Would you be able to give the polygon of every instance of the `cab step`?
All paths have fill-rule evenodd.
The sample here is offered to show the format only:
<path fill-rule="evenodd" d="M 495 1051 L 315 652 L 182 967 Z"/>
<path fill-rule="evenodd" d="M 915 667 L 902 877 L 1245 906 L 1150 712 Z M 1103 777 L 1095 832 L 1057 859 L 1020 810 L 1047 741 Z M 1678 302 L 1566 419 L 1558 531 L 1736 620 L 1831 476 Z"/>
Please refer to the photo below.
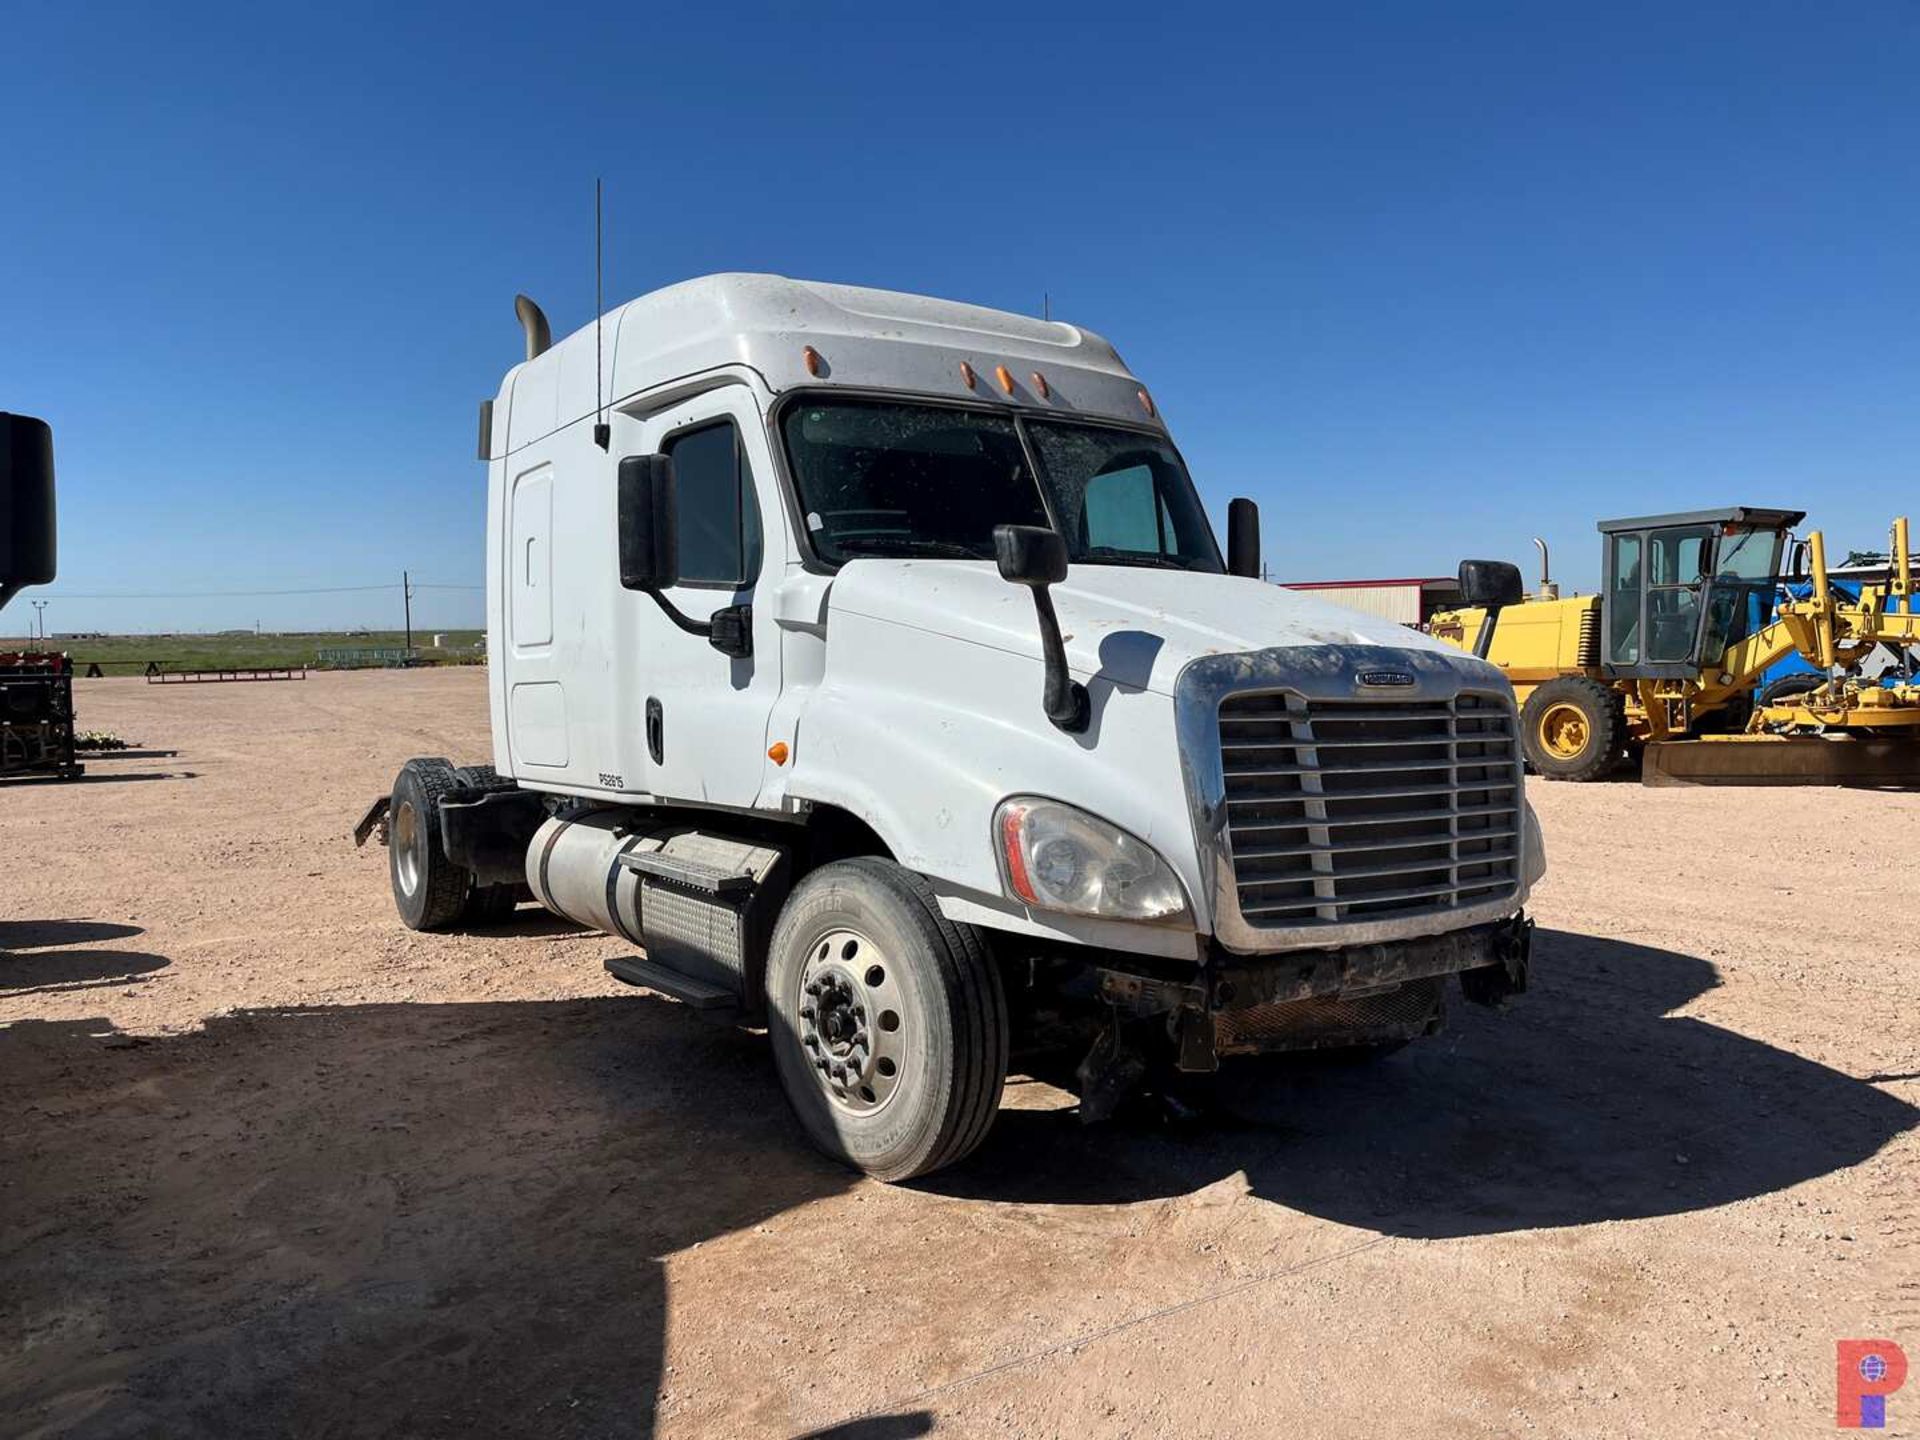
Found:
<path fill-rule="evenodd" d="M 613 977 L 625 983 L 662 993 L 694 1009 L 704 1011 L 739 1008 L 739 996 L 728 990 L 691 977 L 658 962 L 636 956 L 611 958 L 605 961 L 605 968 Z"/>
<path fill-rule="evenodd" d="M 756 889 L 756 880 L 751 873 L 727 869 L 696 859 L 659 850 L 624 852 L 617 857 L 617 863 L 630 870 L 696 893 L 728 900 L 744 899 Z"/>

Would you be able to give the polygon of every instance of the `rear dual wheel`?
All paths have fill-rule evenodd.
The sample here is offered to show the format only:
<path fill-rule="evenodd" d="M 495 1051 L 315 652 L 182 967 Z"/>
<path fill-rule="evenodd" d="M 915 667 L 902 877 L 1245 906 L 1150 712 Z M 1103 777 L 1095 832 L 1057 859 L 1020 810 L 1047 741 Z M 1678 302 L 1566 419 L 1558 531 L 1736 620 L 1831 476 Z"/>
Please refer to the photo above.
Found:
<path fill-rule="evenodd" d="M 472 767 L 462 772 L 443 759 L 408 760 L 396 778 L 389 798 L 388 843 L 391 888 L 399 916 L 410 929 L 428 931 L 448 929 L 458 923 L 485 924 L 504 920 L 517 906 L 520 891 L 514 885 L 479 885 L 470 871 L 448 857 L 442 847 L 438 807 L 444 797 L 455 790 L 512 786 L 495 778 L 491 767 Z"/>

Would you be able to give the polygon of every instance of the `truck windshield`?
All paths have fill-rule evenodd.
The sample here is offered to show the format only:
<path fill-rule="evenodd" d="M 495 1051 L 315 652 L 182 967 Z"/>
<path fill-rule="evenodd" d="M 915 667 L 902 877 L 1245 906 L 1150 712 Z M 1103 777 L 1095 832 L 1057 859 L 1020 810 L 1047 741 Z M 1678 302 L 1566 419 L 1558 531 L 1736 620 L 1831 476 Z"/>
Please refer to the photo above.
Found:
<path fill-rule="evenodd" d="M 864 556 L 992 559 L 994 527 L 1003 524 L 1054 526 L 1064 535 L 1074 563 L 1152 565 L 1217 573 L 1224 569 L 1197 497 L 1178 454 L 1160 436 L 1113 427 L 1043 421 L 1020 424 L 1002 413 L 866 399 L 805 400 L 788 408 L 781 426 L 806 526 L 820 558 L 832 564 Z"/>

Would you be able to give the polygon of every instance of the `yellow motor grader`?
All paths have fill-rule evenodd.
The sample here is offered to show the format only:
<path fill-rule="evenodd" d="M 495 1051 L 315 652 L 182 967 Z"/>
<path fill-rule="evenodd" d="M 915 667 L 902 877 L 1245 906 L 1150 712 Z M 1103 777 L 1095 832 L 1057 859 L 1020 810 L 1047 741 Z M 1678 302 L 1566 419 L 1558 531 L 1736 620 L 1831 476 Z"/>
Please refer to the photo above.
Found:
<path fill-rule="evenodd" d="M 1813 531 L 1803 544 L 1811 579 L 1804 598 L 1791 598 L 1782 587 L 1782 554 L 1799 550 L 1790 533 L 1805 512 L 1735 507 L 1599 522 L 1604 551 L 1601 593 L 1562 598 L 1549 579 L 1529 598 L 1516 566 L 1497 561 L 1466 561 L 1459 572 L 1466 608 L 1433 616 L 1432 633 L 1495 663 L 1509 676 L 1520 702 L 1523 748 L 1531 766 L 1547 779 L 1600 779 L 1630 752 L 1644 751 L 1643 778 L 1648 784 L 1920 783 L 1920 684 L 1879 684 L 1857 674 L 1858 663 L 1883 643 L 1903 648 L 1920 641 L 1907 518 L 1893 523 L 1890 579 L 1860 587 L 1857 598 L 1829 581 L 1822 533 Z M 1796 652 L 1819 672 L 1798 694 L 1754 697 L 1763 672 Z"/>

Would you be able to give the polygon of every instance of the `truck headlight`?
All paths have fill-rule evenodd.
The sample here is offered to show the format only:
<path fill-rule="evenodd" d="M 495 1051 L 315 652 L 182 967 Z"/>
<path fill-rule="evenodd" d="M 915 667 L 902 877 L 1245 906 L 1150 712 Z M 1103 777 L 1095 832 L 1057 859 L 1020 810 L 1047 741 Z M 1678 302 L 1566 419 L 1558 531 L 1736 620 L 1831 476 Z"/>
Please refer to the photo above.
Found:
<path fill-rule="evenodd" d="M 1034 796 L 1015 796 L 1003 802 L 995 812 L 994 827 L 1005 893 L 1035 908 L 1123 920 L 1166 921 L 1184 917 L 1189 912 L 1182 885 L 1164 860 L 1141 839 L 1073 806 Z"/>

